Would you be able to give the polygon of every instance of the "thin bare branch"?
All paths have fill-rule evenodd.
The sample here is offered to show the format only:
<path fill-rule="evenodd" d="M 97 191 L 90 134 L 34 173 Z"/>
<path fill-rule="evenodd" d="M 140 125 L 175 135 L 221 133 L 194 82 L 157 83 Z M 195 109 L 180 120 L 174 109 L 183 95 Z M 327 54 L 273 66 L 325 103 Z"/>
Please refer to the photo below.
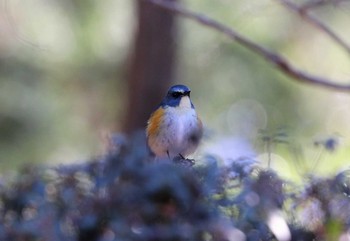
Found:
<path fill-rule="evenodd" d="M 197 13 L 193 11 L 189 10 L 185 8 L 179 4 L 168 2 L 161 0 L 142 0 L 156 5 L 177 14 L 192 20 L 202 25 L 206 26 L 224 34 L 230 38 L 246 48 L 262 57 L 269 62 L 273 64 L 281 71 L 288 76 L 299 82 L 310 84 L 327 88 L 340 91 L 350 91 L 350 84 L 342 84 L 320 76 L 316 76 L 305 72 L 299 69 L 292 65 L 289 61 L 279 54 L 272 51 L 256 43 L 227 26 L 203 14 Z"/>
<path fill-rule="evenodd" d="M 291 1 L 287 0 L 277 0 L 279 1 L 289 9 L 295 12 L 300 15 L 303 19 L 317 28 L 326 34 L 350 54 L 350 45 L 349 45 L 338 35 L 330 28 L 317 18 L 314 16 L 308 11 L 310 6 L 306 9 L 304 5 L 303 6 L 299 6 Z M 324 4 L 324 1 L 319 1 L 319 4 Z"/>
<path fill-rule="evenodd" d="M 349 0 L 311 0 L 301 5 L 300 8 L 301 8 L 305 11 L 307 11 L 316 8 L 321 7 L 327 5 L 331 5 L 336 6 L 342 3 L 343 2 L 349 2 Z"/>

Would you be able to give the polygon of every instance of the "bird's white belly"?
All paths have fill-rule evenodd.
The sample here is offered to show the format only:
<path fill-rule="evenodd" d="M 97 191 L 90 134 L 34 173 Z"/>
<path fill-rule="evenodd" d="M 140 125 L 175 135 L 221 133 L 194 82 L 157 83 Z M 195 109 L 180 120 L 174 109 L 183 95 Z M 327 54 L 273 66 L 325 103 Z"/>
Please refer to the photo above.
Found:
<path fill-rule="evenodd" d="M 181 154 L 185 156 L 192 153 L 196 147 L 192 143 L 189 138 L 192 132 L 198 129 L 198 123 L 197 116 L 194 109 L 190 108 L 181 109 L 173 108 L 168 108 L 166 113 L 167 117 L 165 122 L 163 123 L 164 127 L 163 129 L 162 138 L 166 144 L 166 148 L 169 153 L 171 157 Z"/>

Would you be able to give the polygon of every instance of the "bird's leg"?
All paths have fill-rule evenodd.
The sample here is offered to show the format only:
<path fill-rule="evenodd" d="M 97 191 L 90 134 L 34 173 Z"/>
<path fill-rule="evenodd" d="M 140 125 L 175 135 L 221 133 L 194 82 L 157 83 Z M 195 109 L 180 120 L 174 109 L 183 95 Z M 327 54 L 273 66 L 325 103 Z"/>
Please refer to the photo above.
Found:
<path fill-rule="evenodd" d="M 169 159 L 170 160 L 171 160 L 170 155 L 168 149 L 166 152 Z"/>
<path fill-rule="evenodd" d="M 187 160 L 186 159 L 180 152 L 179 155 L 183 160 Z"/>

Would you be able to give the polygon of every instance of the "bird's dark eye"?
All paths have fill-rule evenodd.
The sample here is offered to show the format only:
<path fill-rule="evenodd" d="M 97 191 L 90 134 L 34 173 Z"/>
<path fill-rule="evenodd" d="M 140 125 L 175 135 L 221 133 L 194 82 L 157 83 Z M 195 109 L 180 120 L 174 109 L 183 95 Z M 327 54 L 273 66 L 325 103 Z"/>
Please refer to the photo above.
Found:
<path fill-rule="evenodd" d="M 181 96 L 181 93 L 179 92 L 174 92 L 171 94 L 173 98 L 177 98 Z"/>

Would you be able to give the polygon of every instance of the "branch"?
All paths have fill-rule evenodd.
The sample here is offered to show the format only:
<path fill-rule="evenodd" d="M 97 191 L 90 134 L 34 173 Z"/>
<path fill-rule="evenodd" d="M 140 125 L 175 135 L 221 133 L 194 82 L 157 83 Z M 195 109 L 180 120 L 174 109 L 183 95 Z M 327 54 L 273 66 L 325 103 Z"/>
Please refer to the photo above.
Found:
<path fill-rule="evenodd" d="M 343 2 L 350 1 L 348 0 L 311 0 L 301 5 L 300 8 L 301 8 L 305 11 L 309 11 L 308 10 L 320 7 L 327 5 L 333 5 L 335 6 L 341 4 Z"/>
<path fill-rule="evenodd" d="M 309 74 L 299 69 L 294 66 L 286 59 L 282 56 L 256 43 L 242 35 L 237 32 L 229 27 L 217 21 L 202 14 L 194 12 L 183 7 L 179 4 L 173 3 L 168 1 L 166 2 L 162 0 L 142 0 L 156 5 L 162 8 L 187 18 L 192 20 L 202 25 L 206 26 L 215 30 L 222 33 L 254 53 L 258 55 L 277 67 L 283 73 L 297 81 L 339 91 L 350 91 L 350 84 L 345 84 L 337 83 L 329 79 Z"/>
<path fill-rule="evenodd" d="M 338 44 L 342 47 L 350 54 L 350 46 L 342 39 L 331 29 L 317 18 L 310 14 L 309 9 L 317 5 L 316 1 L 311 5 L 305 5 L 301 6 L 301 7 L 288 0 L 278 0 L 289 9 L 295 12 L 300 15 L 303 19 L 311 24 L 326 34 Z M 325 1 L 319 0 L 318 4 L 324 4 Z"/>

